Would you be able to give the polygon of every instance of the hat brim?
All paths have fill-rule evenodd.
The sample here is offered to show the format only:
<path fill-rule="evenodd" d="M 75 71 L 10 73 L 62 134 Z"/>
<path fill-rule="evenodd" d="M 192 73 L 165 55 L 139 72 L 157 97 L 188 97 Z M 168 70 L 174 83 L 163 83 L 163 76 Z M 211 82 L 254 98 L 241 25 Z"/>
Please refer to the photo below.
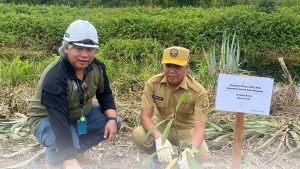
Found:
<path fill-rule="evenodd" d="M 181 66 L 183 66 L 187 65 L 187 61 L 177 60 L 171 59 L 173 60 L 171 60 L 166 59 L 162 61 L 162 64 L 173 64 Z"/>
<path fill-rule="evenodd" d="M 91 48 L 99 48 L 99 45 L 93 45 L 78 43 L 73 43 L 74 45 L 79 46 Z"/>

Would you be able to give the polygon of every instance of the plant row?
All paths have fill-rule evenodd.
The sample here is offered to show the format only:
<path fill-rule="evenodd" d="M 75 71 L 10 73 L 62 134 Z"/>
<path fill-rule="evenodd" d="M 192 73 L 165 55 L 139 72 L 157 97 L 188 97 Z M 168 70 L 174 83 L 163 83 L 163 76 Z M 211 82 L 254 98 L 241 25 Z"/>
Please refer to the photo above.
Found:
<path fill-rule="evenodd" d="M 214 44 L 216 44 L 216 49 L 220 47 L 223 31 L 226 31 L 229 35 L 235 32 L 238 38 L 241 50 L 241 60 L 245 60 L 241 67 L 250 70 L 254 70 L 256 74 L 280 78 L 282 74 L 277 59 L 278 56 L 289 56 L 286 61 L 287 65 L 292 65 L 291 69 L 292 75 L 296 76 L 299 71 L 300 35 L 300 6 L 284 7 L 279 7 L 274 11 L 270 13 L 262 12 L 258 11 L 254 6 L 239 6 L 207 9 L 190 7 L 161 9 L 163 8 L 147 8 L 143 7 L 127 8 L 80 8 L 65 6 L 37 6 L 4 4 L 0 4 L 0 58 L 7 58 L 17 56 L 22 56 L 29 57 L 39 55 L 47 56 L 56 52 L 61 42 L 64 32 L 69 24 L 76 19 L 85 19 L 90 21 L 94 24 L 98 31 L 100 39 L 100 51 L 102 56 L 106 59 L 123 62 L 125 61 L 143 64 L 152 61 L 160 60 L 163 48 L 175 45 L 183 46 L 192 50 L 192 59 L 199 59 L 202 55 L 202 47 L 208 49 Z"/>
<path fill-rule="evenodd" d="M 0 0 L 0 2 L 11 3 L 17 3 L 22 4 L 20 3 L 35 4 L 64 4 L 72 6 L 98 6 L 113 7 L 148 6 L 172 7 L 176 6 L 177 7 L 187 6 L 208 7 L 232 6 L 235 5 L 252 5 L 256 4 L 257 6 L 262 7 L 261 6 L 268 9 L 272 8 L 276 5 L 281 5 L 288 6 L 292 5 L 299 4 L 299 0 L 282 0 L 278 1 L 272 0 L 250 0 L 252 1 L 246 0 L 186 0 L 182 1 L 176 0 L 74 0 L 70 1 L 60 0 Z"/>
<path fill-rule="evenodd" d="M 210 47 L 215 40 L 219 40 L 224 31 L 233 32 L 235 31 L 239 38 L 241 46 L 248 54 L 259 51 L 269 51 L 285 53 L 288 51 L 299 50 L 300 38 L 300 7 L 287 8 L 283 7 L 278 9 L 270 14 L 256 11 L 256 8 L 249 6 L 237 6 L 224 8 L 212 9 L 194 8 L 190 7 L 161 9 L 162 8 L 118 8 L 114 9 L 104 8 L 74 8 L 66 6 L 42 6 L 12 5 L 0 4 L 0 47 L 12 47 L 42 49 L 46 49 L 50 50 L 59 45 L 65 30 L 69 24 L 76 19 L 84 19 L 89 20 L 95 25 L 99 32 L 101 44 L 104 44 L 114 38 L 127 39 L 136 39 L 151 38 L 156 40 L 163 46 L 179 45 L 187 47 L 193 50 L 199 50 L 202 46 L 206 47 Z"/>

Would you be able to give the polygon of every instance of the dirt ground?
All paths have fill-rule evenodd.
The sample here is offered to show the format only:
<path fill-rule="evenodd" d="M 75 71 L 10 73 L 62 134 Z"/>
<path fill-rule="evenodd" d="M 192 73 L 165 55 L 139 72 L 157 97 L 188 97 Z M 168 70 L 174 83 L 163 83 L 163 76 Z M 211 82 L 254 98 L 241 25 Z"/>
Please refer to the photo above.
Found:
<path fill-rule="evenodd" d="M 132 98 L 127 96 L 126 101 L 116 98 L 116 102 L 118 103 L 118 111 L 123 119 L 123 125 L 114 143 L 109 143 L 103 142 L 89 151 L 98 160 L 99 165 L 89 169 L 142 169 L 146 167 L 142 163 L 147 156 L 145 153 L 137 149 L 132 140 L 131 132 L 134 127 L 138 124 L 137 115 L 139 113 L 138 106 L 138 102 L 136 102 L 136 96 L 132 94 Z M 0 169 L 9 168 L 40 169 L 44 169 L 46 165 L 44 155 L 44 148 L 30 135 L 22 139 L 18 140 L 0 133 Z M 244 140 L 242 152 L 241 169 L 300 169 L 300 148 L 290 148 L 280 152 L 276 150 L 280 142 L 273 143 L 266 149 L 260 151 L 256 151 L 257 144 L 254 142 L 249 142 L 248 140 Z M 211 158 L 205 162 L 202 163 L 203 168 L 208 169 L 227 169 L 231 168 L 232 162 L 232 141 L 224 143 L 206 141 L 211 151 Z M 287 116 L 294 117 L 299 120 L 300 105 L 294 105 L 294 107 L 284 108 L 275 115 L 280 116 Z M 5 103 L 0 103 L 0 116 L 9 113 L 8 108 Z M 30 91 L 21 97 L 30 98 L 30 95 L 34 92 Z M 29 147 L 31 148 L 28 150 L 23 150 Z"/>
<path fill-rule="evenodd" d="M 89 151 L 99 161 L 99 165 L 90 169 L 142 169 L 146 167 L 141 164 L 146 157 L 146 155 L 135 147 L 132 141 L 130 133 L 126 132 L 120 132 L 114 144 L 103 142 Z M 248 169 L 296 169 L 300 168 L 300 149 L 295 149 L 295 152 L 283 153 L 274 160 L 269 161 L 272 155 L 267 153 L 253 153 L 246 144 L 244 147 L 241 168 Z M 10 158 L 6 157 L 0 157 L 0 168 L 18 168 L 15 165 L 19 165 L 33 157 L 38 156 L 25 165 L 19 168 L 30 169 L 44 169 L 46 165 L 44 158 L 44 148 L 39 145 L 37 145 L 28 152 L 25 152 Z M 212 143 L 208 142 L 212 152 L 212 158 L 202 164 L 205 169 L 227 169 L 231 168 L 232 161 L 231 158 L 231 145 L 215 145 Z M 37 142 L 32 138 L 30 138 L 25 140 L 19 141 L 0 140 L 1 142 L 0 155 L 10 154 L 28 146 L 35 144 Z"/>
<path fill-rule="evenodd" d="M 127 131 L 122 131 L 118 134 L 114 143 L 103 142 L 89 151 L 98 161 L 100 165 L 88 169 L 142 169 L 146 167 L 141 163 L 146 159 L 147 155 L 138 149 L 133 143 L 131 137 L 131 132 Z M 44 169 L 46 165 L 44 157 L 44 148 L 40 145 L 37 142 L 31 135 L 29 138 L 19 141 L 10 139 L 1 135 L 0 142 L 0 168 L 13 168 L 36 169 Z M 248 143 L 245 141 L 242 153 L 241 168 L 246 169 L 300 169 L 300 148 L 295 149 L 292 151 L 282 152 L 274 157 L 274 150 L 277 146 L 275 144 L 273 149 L 266 150 L 258 152 L 254 151 L 255 147 L 253 143 Z M 207 141 L 208 145 L 212 153 L 211 159 L 210 159 L 202 164 L 203 168 L 208 169 L 230 169 L 232 164 L 231 156 L 232 152 L 232 142 L 226 143 L 218 143 Z M 19 154 L 14 153 L 27 147 L 33 147 L 27 152 L 19 152 Z M 2 155 L 11 155 L 14 154 L 14 156 L 9 157 L 5 157 Z M 17 167 L 17 165 L 21 165 L 21 167 Z"/>

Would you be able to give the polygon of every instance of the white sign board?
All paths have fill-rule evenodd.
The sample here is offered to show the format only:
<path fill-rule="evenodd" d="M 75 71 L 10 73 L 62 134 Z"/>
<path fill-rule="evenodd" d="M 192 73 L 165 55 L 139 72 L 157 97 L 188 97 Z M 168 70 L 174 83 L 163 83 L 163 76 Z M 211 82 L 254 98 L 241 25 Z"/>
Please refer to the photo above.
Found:
<path fill-rule="evenodd" d="M 251 76 L 238 75 L 226 74 L 219 74 L 217 84 L 217 88 L 215 108 L 216 110 L 225 111 L 246 113 L 253 114 L 265 115 L 269 115 L 272 94 L 273 82 L 274 80 L 270 78 L 257 77 Z"/>

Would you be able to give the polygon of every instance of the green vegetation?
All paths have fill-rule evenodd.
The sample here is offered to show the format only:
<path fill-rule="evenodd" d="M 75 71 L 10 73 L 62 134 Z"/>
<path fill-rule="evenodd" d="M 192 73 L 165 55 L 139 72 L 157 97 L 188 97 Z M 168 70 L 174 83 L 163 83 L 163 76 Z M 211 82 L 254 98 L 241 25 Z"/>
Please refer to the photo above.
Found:
<path fill-rule="evenodd" d="M 118 8 L 114 9 L 104 8 L 74 8 L 66 6 L 46 6 L 10 5 L 0 4 L 1 11 L 0 16 L 2 21 L 0 27 L 3 42 L 0 43 L 1 47 L 14 47 L 53 51 L 60 43 L 63 34 L 68 24 L 78 18 L 90 20 L 96 27 L 99 31 L 101 43 L 104 44 L 112 38 L 131 39 L 138 39 L 151 38 L 156 40 L 164 47 L 172 45 L 179 45 L 188 47 L 194 51 L 201 50 L 201 46 L 208 47 L 213 43 L 216 38 L 220 41 L 223 31 L 235 32 L 240 36 L 241 47 L 247 55 L 251 55 L 255 52 L 266 52 L 270 50 L 276 53 L 295 52 L 299 51 L 299 26 L 300 19 L 298 14 L 299 10 L 299 6 L 287 7 L 279 7 L 271 14 L 257 11 L 255 6 L 239 6 L 207 9 L 190 7 L 161 9 L 162 8 L 145 8 L 141 7 L 131 8 Z"/>
<path fill-rule="evenodd" d="M 216 46 L 218 44 L 214 44 L 210 49 L 210 50 L 209 54 L 206 53 L 204 48 L 203 50 L 206 62 L 207 67 L 208 68 L 203 71 L 199 73 L 199 77 L 202 83 L 205 87 L 205 88 L 214 90 L 217 78 L 218 73 L 238 73 L 240 72 L 239 67 L 240 51 L 239 40 L 238 42 L 235 32 L 233 35 L 232 40 L 231 37 L 226 35 L 225 31 L 223 34 L 221 46 L 220 53 L 221 54 L 217 55 Z M 201 64 L 197 66 L 206 67 L 200 63 Z"/>
<path fill-rule="evenodd" d="M 68 24 L 77 19 L 86 19 L 91 21 L 99 31 L 101 47 L 112 50 L 106 46 L 110 43 L 123 43 L 123 47 L 130 48 L 132 41 L 139 41 L 146 44 L 151 41 L 158 47 L 152 48 L 151 52 L 145 51 L 141 47 L 136 54 L 141 54 L 143 59 L 147 57 L 152 57 L 153 54 L 161 54 L 163 48 L 175 45 L 183 46 L 192 50 L 192 58 L 198 62 L 203 56 L 202 47 L 209 48 L 214 42 L 220 43 L 223 31 L 236 32 L 239 38 L 241 53 L 241 59 L 246 60 L 241 66 L 242 69 L 252 70 L 252 66 L 256 66 L 254 74 L 262 75 L 265 70 L 262 70 L 262 63 L 272 63 L 268 69 L 269 70 L 278 65 L 277 60 L 278 56 L 285 57 L 286 65 L 293 64 L 290 70 L 292 74 L 298 80 L 299 63 L 300 41 L 300 19 L 299 15 L 300 10 L 299 5 L 287 6 L 277 6 L 269 12 L 263 12 L 256 6 L 238 6 L 215 8 L 196 8 L 192 7 L 174 8 L 148 8 L 144 7 L 124 8 L 71 7 L 67 6 L 37 6 L 6 4 L 0 4 L 0 58 L 5 58 L 12 57 L 7 54 L 7 49 L 19 49 L 16 55 L 19 56 L 29 55 L 35 57 L 34 53 L 39 53 L 39 58 L 41 55 L 48 56 L 55 53 L 61 42 L 62 36 Z M 263 74 L 278 79 L 281 75 L 280 71 L 277 73 L 272 71 Z M 110 55 L 115 55 L 115 51 L 111 51 Z M 122 51 L 126 56 L 128 51 Z M 114 39 L 119 39 L 119 41 L 114 41 Z M 221 46 L 216 46 L 217 50 Z M 265 7 L 262 3 L 261 7 Z"/>
<path fill-rule="evenodd" d="M 281 68 L 277 60 L 279 56 L 284 58 L 286 64 L 296 81 L 300 80 L 299 74 L 300 70 L 300 0 L 280 0 L 275 3 L 271 0 L 252 0 L 253 4 L 236 6 L 231 6 L 247 1 L 227 0 L 194 0 L 184 2 L 190 3 L 195 2 L 194 6 L 202 6 L 198 8 L 192 7 L 187 4 L 173 4 L 168 1 L 115 1 L 102 1 L 86 0 L 84 4 L 79 4 L 84 1 L 68 1 L 74 3 L 69 6 L 57 5 L 48 6 L 42 5 L 38 6 L 23 4 L 0 4 L 0 86 L 1 106 L 5 107 L 1 115 L 9 118 L 20 113 L 25 114 L 31 93 L 31 87 L 35 86 L 44 68 L 57 57 L 57 49 L 60 45 L 64 32 L 69 24 L 76 19 L 83 19 L 90 20 L 97 28 L 100 38 L 100 49 L 96 57 L 105 63 L 109 77 L 118 100 L 121 100 L 118 94 L 124 94 L 126 102 L 120 106 L 123 111 L 124 126 L 131 129 L 138 125 L 138 102 L 131 103 L 132 96 L 136 101 L 146 79 L 155 74 L 161 72 L 161 58 L 164 47 L 179 45 L 191 49 L 191 70 L 206 88 L 213 92 L 215 83 L 214 74 L 209 75 L 212 69 L 211 64 L 220 65 L 219 69 L 226 69 L 226 63 L 233 63 L 234 69 L 238 68 L 249 71 L 254 75 L 269 76 L 279 81 L 283 80 Z M 260 117 L 252 116 L 246 118 L 244 136 L 247 141 L 259 142 L 259 149 L 267 149 L 277 143 L 277 150 L 285 150 L 284 145 L 290 149 L 300 146 L 299 138 L 300 130 L 298 117 Z M 219 114 L 210 109 L 212 120 L 207 123 L 206 140 L 230 143 L 233 131 L 230 119 L 212 119 Z M 13 124 L 16 128 L 13 132 L 21 137 L 28 133 L 19 132 L 25 120 L 21 116 L 20 121 L 0 119 L 0 134 L 13 130 Z M 224 46 L 230 46 L 233 39 L 235 31 L 239 44 L 240 54 L 237 60 L 226 61 L 222 53 Z M 122 8 L 106 8 L 94 6 L 135 6 L 140 3 L 145 6 L 151 6 L 151 8 L 144 7 Z M 30 4 L 50 3 L 57 4 L 59 0 L 47 1 L 35 1 Z M 214 54 L 214 61 L 210 62 L 208 58 L 210 54 Z M 203 51 L 211 48 L 211 52 L 207 52 L 207 60 Z M 70 7 L 83 5 L 87 7 Z M 0 0 L 0 2 L 8 2 L 8 0 Z M 228 34 L 223 36 L 225 30 Z M 26 95 L 24 100 L 21 95 Z M 228 36 L 227 40 L 223 39 Z"/>
<path fill-rule="evenodd" d="M 152 6 L 150 7 L 159 6 L 163 7 L 194 6 L 210 7 L 217 6 L 226 6 L 242 4 L 249 4 L 249 2 L 245 0 L 186 0 L 182 1 L 178 0 L 83 0 L 85 1 L 77 0 L 70 1 L 58 0 L 43 0 L 39 1 L 35 0 L 1 0 L 0 2 L 17 3 L 41 4 L 63 4 L 73 6 L 96 6 L 115 7 L 136 6 Z M 257 2 L 258 1 L 254 1 L 253 3 Z"/>
<path fill-rule="evenodd" d="M 271 56 L 267 57 L 260 61 L 258 60 L 262 59 L 258 56 L 248 57 L 241 65 L 244 69 L 249 70 L 250 70 L 261 76 L 268 76 L 273 78 L 277 81 L 281 82 L 285 80 L 286 80 L 282 75 L 282 69 L 280 65 L 278 62 L 277 57 L 273 56 Z M 286 64 L 289 70 L 291 71 L 292 75 L 295 79 L 292 79 L 299 83 L 299 73 L 296 72 L 300 72 L 300 68 L 298 63 L 300 63 L 299 56 L 299 55 L 296 56 L 292 56 L 287 58 L 287 60 Z"/>
<path fill-rule="evenodd" d="M 135 90 L 135 89 L 143 86 L 145 81 L 150 77 L 155 74 L 159 73 L 161 69 L 160 65 L 161 59 L 160 60 L 161 51 L 159 54 L 158 52 L 163 50 L 160 44 L 156 41 L 152 39 L 137 39 L 133 40 L 127 39 L 112 39 L 104 45 L 97 56 L 101 61 L 105 63 L 107 70 L 108 75 L 111 79 L 113 81 L 118 84 L 117 88 L 121 93 L 125 92 L 129 90 Z"/>
<path fill-rule="evenodd" d="M 0 63 L 0 84 L 3 85 L 12 86 L 16 86 L 19 84 L 25 83 L 25 82 L 30 84 L 32 85 L 36 85 L 37 81 L 45 67 L 49 64 L 55 59 L 58 57 L 52 57 L 49 59 L 44 59 L 43 61 L 35 60 L 21 60 L 20 58 L 16 57 L 11 61 L 9 60 L 4 60 L 2 59 Z"/>
<path fill-rule="evenodd" d="M 64 0 L 38 0 L 40 1 L 34 0 L 0 0 L 0 2 L 9 3 L 15 3 L 38 4 L 63 4 L 73 6 L 89 6 L 93 7 L 93 6 L 116 7 L 124 7 L 141 6 L 156 7 L 154 6 L 167 7 L 180 7 L 184 6 L 205 7 L 220 7 L 224 6 L 243 5 L 267 4 L 290 5 L 294 5 L 299 4 L 299 0 L 279 0 L 281 1 L 275 0 L 183 0 L 185 1 L 179 0 L 83 0 L 85 1 L 79 0 L 66 1 Z"/>

